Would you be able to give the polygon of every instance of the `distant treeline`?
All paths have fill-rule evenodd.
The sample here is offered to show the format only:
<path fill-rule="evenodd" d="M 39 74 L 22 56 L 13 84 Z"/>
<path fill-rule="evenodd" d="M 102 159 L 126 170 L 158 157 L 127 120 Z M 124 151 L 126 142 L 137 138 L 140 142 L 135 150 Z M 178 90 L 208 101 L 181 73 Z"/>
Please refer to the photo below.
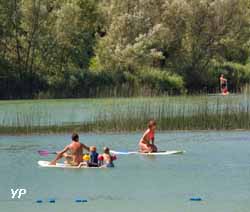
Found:
<path fill-rule="evenodd" d="M 218 88 L 218 80 L 220 73 L 224 73 L 225 77 L 229 79 L 229 90 L 238 91 L 246 84 L 250 83 L 250 0 L 232 0 L 228 1 L 220 0 L 0 0 L 0 99 L 29 98 L 49 98 L 147 95 L 215 92 Z"/>

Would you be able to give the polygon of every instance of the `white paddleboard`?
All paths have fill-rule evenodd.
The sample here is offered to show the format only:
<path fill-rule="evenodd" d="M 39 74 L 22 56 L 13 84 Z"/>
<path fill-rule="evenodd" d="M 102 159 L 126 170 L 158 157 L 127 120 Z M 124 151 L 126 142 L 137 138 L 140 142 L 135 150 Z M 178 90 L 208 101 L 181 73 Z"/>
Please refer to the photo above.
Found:
<path fill-rule="evenodd" d="M 38 161 L 38 165 L 42 167 L 55 168 L 66 168 L 75 169 L 79 169 L 78 166 L 72 166 L 68 164 L 60 163 L 56 163 L 56 165 L 52 165 L 48 164 L 51 162 L 47 161 Z M 84 169 L 89 168 L 106 168 L 104 167 L 91 167 L 83 166 L 80 168 L 86 168 Z"/>
<path fill-rule="evenodd" d="M 144 155 L 169 155 L 178 154 L 182 154 L 186 151 L 179 150 L 163 151 L 149 153 L 145 153 L 133 151 L 116 151 L 113 150 L 109 151 L 113 154 L 120 155 L 131 155 L 135 154 Z"/>

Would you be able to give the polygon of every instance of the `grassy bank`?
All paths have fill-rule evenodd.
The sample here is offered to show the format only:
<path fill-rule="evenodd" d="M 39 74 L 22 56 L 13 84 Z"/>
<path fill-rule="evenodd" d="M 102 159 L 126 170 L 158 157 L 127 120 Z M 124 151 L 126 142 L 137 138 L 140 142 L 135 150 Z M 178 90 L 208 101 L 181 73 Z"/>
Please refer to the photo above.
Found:
<path fill-rule="evenodd" d="M 158 130 L 230 130 L 239 129 L 250 130 L 250 113 L 246 112 L 240 112 L 238 113 L 224 113 L 219 115 L 215 114 L 198 114 L 191 116 L 187 116 L 165 117 L 158 119 Z M 94 122 L 87 123 L 83 123 L 67 125 L 36 126 L 30 127 L 26 126 L 18 127 L 0 127 L 0 134 L 8 134 L 12 135 L 17 134 L 39 134 L 62 133 L 67 133 L 75 131 L 80 132 L 95 132 L 99 133 L 104 132 L 120 132 L 141 131 L 145 129 L 145 123 L 149 120 L 146 118 L 128 118 L 123 120 L 117 119 L 113 119 L 104 121 L 102 120 Z"/>
<path fill-rule="evenodd" d="M 41 108 L 31 110 L 27 112 L 12 112 L 12 116 L 8 115 L 0 122 L 0 134 L 10 134 L 55 133 L 66 133 L 74 131 L 83 132 L 113 132 L 136 131 L 144 130 L 149 119 L 153 119 L 157 120 L 159 130 L 209 130 L 250 129 L 250 99 L 249 95 L 232 95 L 227 97 L 217 96 L 190 96 L 146 98 L 134 98 L 91 100 L 87 104 L 83 99 L 81 105 L 85 106 L 89 103 L 89 107 L 85 113 L 92 109 L 91 117 L 81 121 L 63 122 L 53 121 L 53 112 L 48 106 Z M 56 108 L 65 106 L 66 103 L 62 101 Z M 65 112 L 62 116 L 68 116 Z M 76 116 L 71 114 L 69 118 Z M 74 111 L 78 110 L 75 107 Z"/>

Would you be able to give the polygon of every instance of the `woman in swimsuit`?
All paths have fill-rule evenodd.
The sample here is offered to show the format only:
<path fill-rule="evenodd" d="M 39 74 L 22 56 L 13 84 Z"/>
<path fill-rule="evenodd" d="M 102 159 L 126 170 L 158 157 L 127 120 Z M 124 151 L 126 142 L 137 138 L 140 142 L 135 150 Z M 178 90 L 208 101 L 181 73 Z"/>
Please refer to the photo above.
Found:
<path fill-rule="evenodd" d="M 220 79 L 220 84 L 221 92 L 223 95 L 228 94 L 227 81 L 226 77 L 225 79 L 224 76 L 225 75 L 221 74 Z"/>
<path fill-rule="evenodd" d="M 155 136 L 156 122 L 154 120 L 150 120 L 148 124 L 148 128 L 143 135 L 139 143 L 139 151 L 145 153 L 157 152 L 157 148 L 155 144 L 154 145 Z"/>

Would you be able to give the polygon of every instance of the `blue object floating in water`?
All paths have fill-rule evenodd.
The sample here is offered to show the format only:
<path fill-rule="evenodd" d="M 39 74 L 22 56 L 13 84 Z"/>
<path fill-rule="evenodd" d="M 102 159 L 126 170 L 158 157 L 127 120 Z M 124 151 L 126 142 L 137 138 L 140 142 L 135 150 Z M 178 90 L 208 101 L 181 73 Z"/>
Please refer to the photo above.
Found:
<path fill-rule="evenodd" d="M 55 203 L 56 202 L 55 199 L 49 199 L 49 203 Z"/>
<path fill-rule="evenodd" d="M 39 199 L 40 200 L 36 200 L 36 203 L 43 203 L 43 201 Z"/>
<path fill-rule="evenodd" d="M 202 198 L 198 197 L 194 197 L 190 198 L 190 201 L 202 201 Z"/>
<path fill-rule="evenodd" d="M 85 199 L 76 199 L 75 202 L 78 203 L 82 203 L 89 202 Z"/>

